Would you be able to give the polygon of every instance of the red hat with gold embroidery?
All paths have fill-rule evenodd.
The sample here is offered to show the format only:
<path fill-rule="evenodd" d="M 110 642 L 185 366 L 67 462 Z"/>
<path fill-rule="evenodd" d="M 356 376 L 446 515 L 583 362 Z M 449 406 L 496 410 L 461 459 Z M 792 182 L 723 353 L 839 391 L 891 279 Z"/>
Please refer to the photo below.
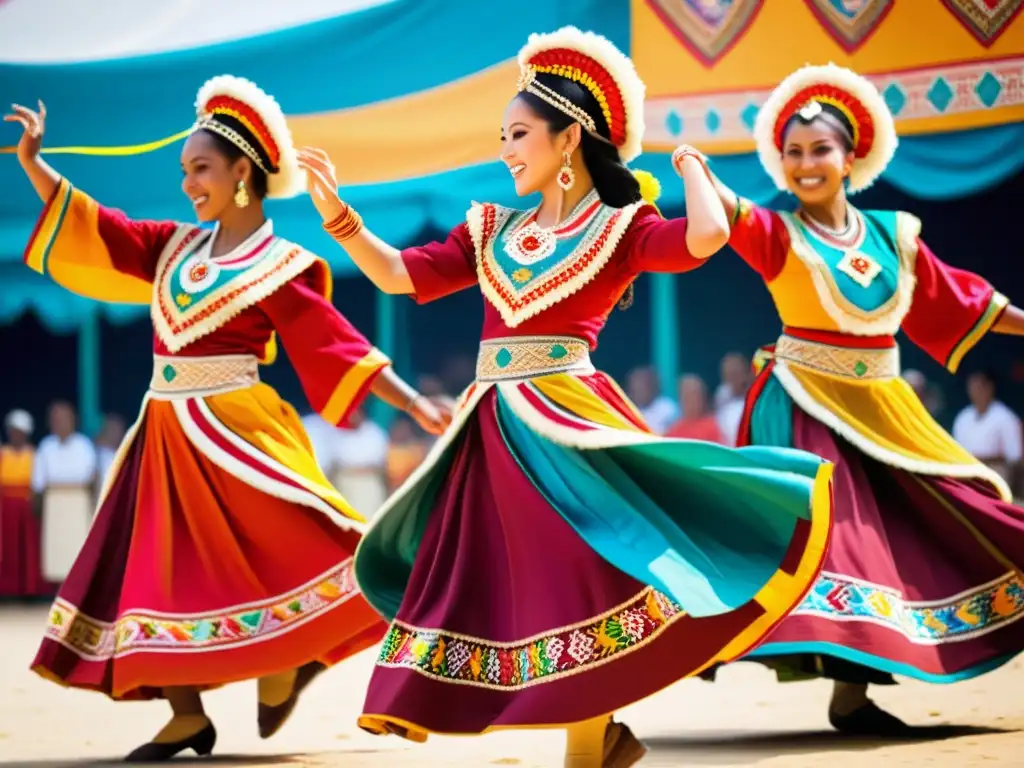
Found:
<path fill-rule="evenodd" d="M 574 119 L 590 134 L 608 142 L 599 132 L 595 117 L 535 79 L 538 74 L 551 74 L 571 79 L 590 91 L 599 105 L 612 143 L 617 149 L 621 160 L 627 163 L 641 154 L 644 129 L 643 107 L 645 87 L 631 60 L 603 36 L 568 26 L 551 33 L 531 35 L 518 56 L 521 72 L 517 89 L 528 91 Z"/>
<path fill-rule="evenodd" d="M 754 134 L 761 163 L 781 190 L 787 189 L 782 160 L 784 131 L 793 118 L 809 123 L 823 113 L 838 121 L 852 137 L 855 157 L 849 180 L 849 192 L 854 193 L 870 186 L 883 172 L 895 153 L 898 139 L 892 115 L 874 84 L 851 70 L 831 64 L 820 66 L 805 66 L 787 77 L 772 93 L 761 108 L 755 121 Z"/>
<path fill-rule="evenodd" d="M 197 119 L 193 130 L 209 130 L 223 137 L 242 150 L 253 163 L 268 175 L 268 198 L 283 198 L 295 196 L 305 188 L 305 180 L 298 163 L 291 133 L 282 110 L 276 100 L 249 80 L 229 75 L 220 75 L 209 80 L 199 90 L 196 102 Z"/>

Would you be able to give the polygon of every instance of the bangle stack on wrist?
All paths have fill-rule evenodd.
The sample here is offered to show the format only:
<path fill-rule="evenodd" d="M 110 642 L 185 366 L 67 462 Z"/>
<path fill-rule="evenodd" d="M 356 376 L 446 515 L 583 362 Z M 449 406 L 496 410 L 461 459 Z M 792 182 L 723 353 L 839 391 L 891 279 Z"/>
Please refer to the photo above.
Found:
<path fill-rule="evenodd" d="M 326 232 L 332 236 L 337 242 L 341 243 L 355 236 L 363 227 L 363 223 L 361 217 L 348 204 L 344 204 L 343 210 L 336 218 L 329 222 L 325 222 L 323 226 Z"/>

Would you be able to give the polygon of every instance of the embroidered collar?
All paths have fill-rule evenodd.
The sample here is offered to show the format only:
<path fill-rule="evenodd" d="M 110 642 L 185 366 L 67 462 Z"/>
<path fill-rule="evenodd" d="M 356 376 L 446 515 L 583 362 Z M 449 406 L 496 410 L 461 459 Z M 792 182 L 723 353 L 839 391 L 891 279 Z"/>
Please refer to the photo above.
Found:
<path fill-rule="evenodd" d="M 190 225 L 182 225 L 164 248 L 157 265 L 151 309 L 151 316 L 157 336 L 171 353 L 217 330 L 244 310 L 262 300 L 309 267 L 317 257 L 291 243 L 273 235 L 272 222 L 268 220 L 246 240 L 230 252 L 214 258 L 210 254 L 218 230 L 209 231 Z"/>
<path fill-rule="evenodd" d="M 490 204 L 474 205 L 467 214 L 467 224 L 476 250 L 478 274 L 482 292 L 501 315 L 507 326 L 514 327 L 580 290 L 596 276 L 612 256 L 637 211 L 645 204 L 641 201 L 619 209 L 603 205 L 595 192 L 583 199 L 563 225 L 546 230 L 530 225 L 536 211 L 518 211 Z"/>

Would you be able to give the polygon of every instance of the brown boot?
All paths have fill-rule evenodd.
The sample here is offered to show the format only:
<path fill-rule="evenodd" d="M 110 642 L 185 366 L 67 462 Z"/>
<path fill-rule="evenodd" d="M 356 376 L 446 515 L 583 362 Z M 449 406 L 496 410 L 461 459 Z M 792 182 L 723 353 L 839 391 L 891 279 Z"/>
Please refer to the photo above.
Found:
<path fill-rule="evenodd" d="M 611 721 L 607 727 L 605 735 L 605 747 L 602 768 L 628 768 L 639 762 L 647 752 L 647 748 L 637 739 L 629 728 L 624 724 Z"/>

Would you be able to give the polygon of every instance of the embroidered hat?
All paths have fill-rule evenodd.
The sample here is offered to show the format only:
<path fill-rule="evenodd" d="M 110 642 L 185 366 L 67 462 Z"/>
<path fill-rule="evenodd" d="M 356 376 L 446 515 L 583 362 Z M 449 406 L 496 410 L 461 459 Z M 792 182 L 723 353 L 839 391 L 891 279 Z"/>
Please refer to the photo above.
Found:
<path fill-rule="evenodd" d="M 242 150 L 251 161 L 268 175 L 268 198 L 292 198 L 305 189 L 305 178 L 298 164 L 297 155 L 286 119 L 277 101 L 249 80 L 229 75 L 220 75 L 209 80 L 199 90 L 196 101 L 197 120 L 193 130 L 205 129 L 220 135 Z"/>
<path fill-rule="evenodd" d="M 761 163 L 781 190 L 786 190 L 787 186 L 782 162 L 783 132 L 790 119 L 796 116 L 808 123 L 824 111 L 839 120 L 848 130 L 853 139 L 855 160 L 849 177 L 849 192 L 854 193 L 869 187 L 885 169 L 895 153 L 898 139 L 892 115 L 874 84 L 851 70 L 830 63 L 822 66 L 806 66 L 789 75 L 772 93 L 761 108 L 755 121 L 754 136 Z"/>
<path fill-rule="evenodd" d="M 643 108 L 645 85 L 638 75 L 632 61 L 607 39 L 594 33 L 568 26 L 551 33 L 531 35 L 518 56 L 521 73 L 517 86 L 518 90 L 532 93 L 579 122 L 583 128 L 593 135 L 599 135 L 593 116 L 536 80 L 537 74 L 549 74 L 568 78 L 589 90 L 599 105 L 612 143 L 616 147 L 623 162 L 628 163 L 641 153 L 643 135 L 645 130 Z"/>

